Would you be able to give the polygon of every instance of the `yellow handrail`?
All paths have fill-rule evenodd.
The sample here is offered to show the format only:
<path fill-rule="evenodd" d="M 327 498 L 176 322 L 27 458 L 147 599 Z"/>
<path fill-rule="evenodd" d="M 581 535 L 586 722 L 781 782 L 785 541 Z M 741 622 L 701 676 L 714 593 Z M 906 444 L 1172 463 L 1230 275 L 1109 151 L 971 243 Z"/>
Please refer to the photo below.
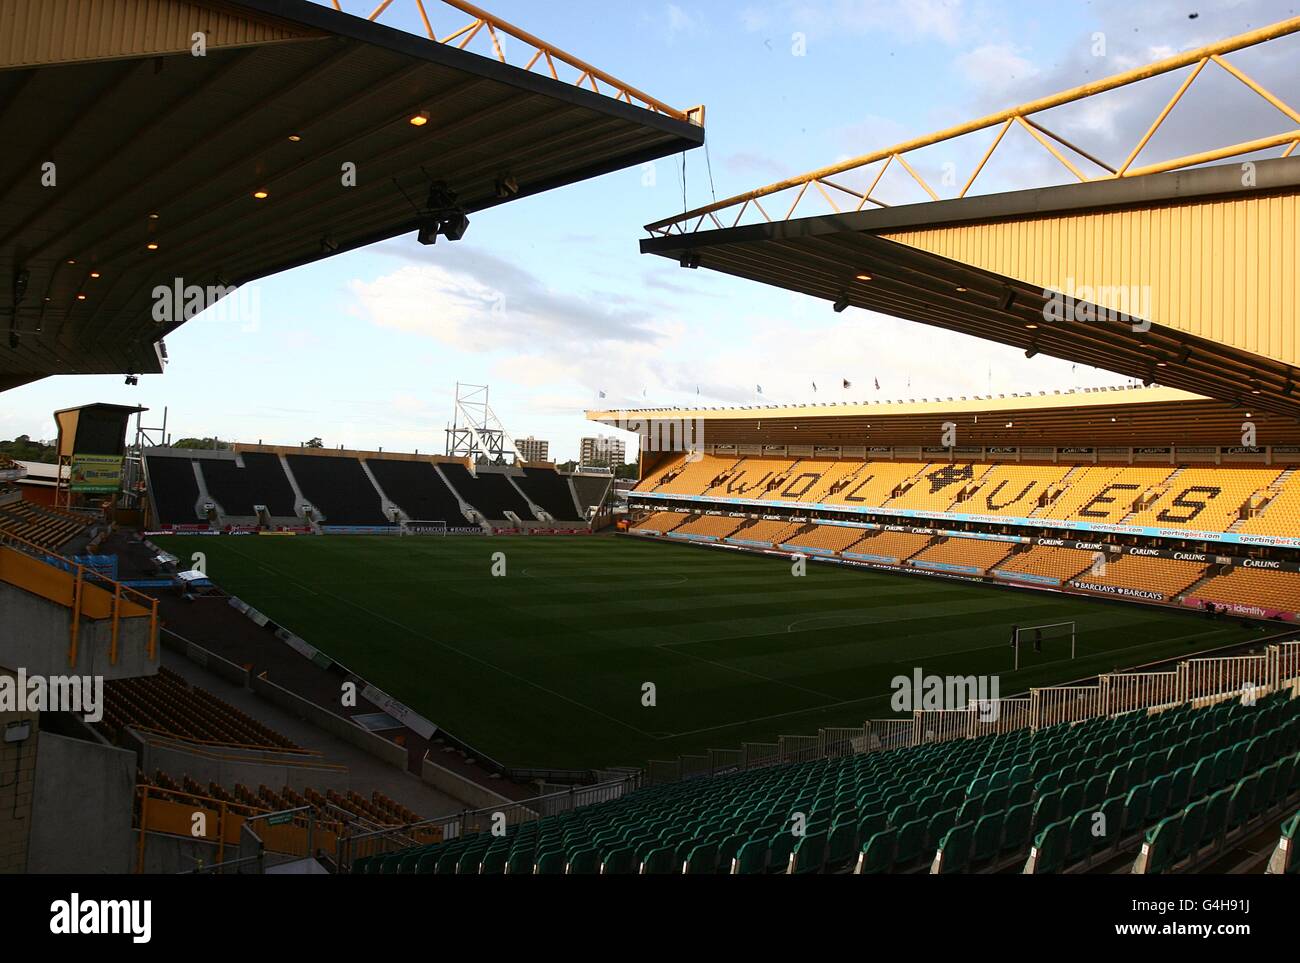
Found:
<path fill-rule="evenodd" d="M 0 546 L 68 572 L 74 579 L 72 598 L 67 602 L 73 613 L 70 629 L 69 664 L 75 667 L 78 651 L 81 609 L 84 585 L 88 582 L 113 595 L 111 616 L 113 628 L 110 646 L 110 664 L 116 665 L 118 654 L 118 632 L 122 601 L 129 601 L 150 612 L 150 629 L 146 652 L 150 660 L 155 659 L 158 633 L 158 600 L 121 583 L 96 573 L 94 579 L 87 580 L 86 567 L 56 552 L 0 528 Z"/>

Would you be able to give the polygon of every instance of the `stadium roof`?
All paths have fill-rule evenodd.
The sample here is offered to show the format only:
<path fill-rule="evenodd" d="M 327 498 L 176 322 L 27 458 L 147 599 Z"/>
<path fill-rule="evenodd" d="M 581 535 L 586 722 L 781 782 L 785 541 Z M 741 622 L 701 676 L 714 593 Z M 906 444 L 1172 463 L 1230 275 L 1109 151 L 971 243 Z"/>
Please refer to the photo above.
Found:
<path fill-rule="evenodd" d="M 1300 417 L 1300 347 L 1294 317 L 1300 267 L 1300 112 L 1227 59 L 1225 54 L 1300 34 L 1299 17 L 940 131 L 647 225 L 642 251 L 817 297 L 836 305 L 869 309 L 1092 366 L 1281 414 Z M 1194 155 L 1144 162 L 1151 139 L 1203 70 L 1223 70 L 1259 96 L 1282 130 L 1264 137 L 1225 145 L 1219 139 Z M 1177 70 L 1186 71 L 1182 85 L 1126 158 L 1100 159 L 1049 129 L 1057 108 Z M 971 197 L 968 192 L 1013 127 L 1022 143 L 1046 149 L 1079 183 Z M 918 171 L 917 150 L 987 131 L 995 136 L 957 195 L 944 200 Z M 889 170 L 914 191 L 919 187 L 932 199 L 921 203 L 886 204 L 876 190 Z M 1293 55 L 1274 47 L 1285 83 L 1294 84 Z M 1201 124 L 1207 138 L 1224 136 L 1213 124 Z M 1211 167 L 1232 157 L 1250 161 Z"/>
<path fill-rule="evenodd" d="M 947 226 L 1056 215 L 1065 218 L 1082 209 L 1093 211 L 1150 208 L 1195 197 L 1220 198 L 1243 194 L 1240 165 L 1156 175 L 1140 180 L 1104 181 L 823 216 L 642 240 L 642 251 L 678 260 L 689 253 L 698 256 L 700 266 L 821 298 L 937 326 L 1040 353 L 1296 417 L 1300 412 L 1300 368 L 1167 325 L 1143 325 L 1134 312 L 1107 322 L 1068 319 L 1046 323 L 1044 313 L 1049 300 L 1044 288 L 959 261 L 890 236 L 935 231 Z M 1259 162 L 1254 201 L 1272 191 L 1300 194 L 1300 157 Z M 1294 329 L 1293 302 L 1282 308 L 1276 323 Z M 1297 264 L 1277 268 L 1297 272 Z"/>
<path fill-rule="evenodd" d="M 718 408 L 654 408 L 587 412 L 588 419 L 615 428 L 636 429 L 636 423 L 657 420 L 701 420 L 704 444 L 775 444 L 899 446 L 939 444 L 945 421 L 954 423 L 959 446 L 1022 446 L 1093 447 L 1167 445 L 1233 446 L 1242 444 L 1242 424 L 1249 419 L 1256 427 L 1258 445 L 1291 446 L 1300 444 L 1300 426 L 1295 420 L 1157 385 L 1153 387 L 985 397 Z"/>
<path fill-rule="evenodd" d="M 461 0 L 426 0 L 421 11 L 441 8 L 471 25 L 440 38 L 421 37 L 305 0 L 13 0 L 5 5 L 0 47 L 0 196 L 0 390 L 55 373 L 138 373 L 162 370 L 155 343 L 182 322 L 152 320 L 152 290 L 159 285 L 230 286 L 418 229 L 433 182 L 444 181 L 468 213 L 701 145 L 703 110 L 677 110 Z M 11 291 L 24 293 L 15 310 L 19 346 L 10 347 Z M 206 37 L 205 56 L 191 55 L 196 30 Z M 474 38 L 489 44 L 486 56 L 463 48 Z M 355 165 L 356 186 L 343 185 L 347 164 Z"/>

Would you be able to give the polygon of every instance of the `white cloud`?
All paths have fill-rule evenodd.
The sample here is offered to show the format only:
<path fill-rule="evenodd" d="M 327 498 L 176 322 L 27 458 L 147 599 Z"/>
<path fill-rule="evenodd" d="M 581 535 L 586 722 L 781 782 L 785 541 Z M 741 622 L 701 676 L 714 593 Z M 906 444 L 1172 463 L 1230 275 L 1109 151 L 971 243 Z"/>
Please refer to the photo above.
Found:
<path fill-rule="evenodd" d="M 696 34 L 700 29 L 700 22 L 696 17 L 675 3 L 668 3 L 666 10 L 668 27 L 670 34 Z"/>
<path fill-rule="evenodd" d="M 1021 55 L 1019 48 L 1009 43 L 988 43 L 977 47 L 957 57 L 954 63 L 957 69 L 971 85 L 992 96 L 1003 95 L 1020 90 L 1040 72 L 1034 63 Z"/>

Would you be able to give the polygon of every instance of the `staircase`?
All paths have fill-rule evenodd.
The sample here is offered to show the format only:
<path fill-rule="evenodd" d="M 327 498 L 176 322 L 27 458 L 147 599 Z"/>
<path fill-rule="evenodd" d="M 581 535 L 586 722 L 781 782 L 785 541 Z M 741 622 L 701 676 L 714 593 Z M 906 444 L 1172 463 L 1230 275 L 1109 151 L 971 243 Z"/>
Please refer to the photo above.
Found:
<path fill-rule="evenodd" d="M 1194 595 L 1196 591 L 1217 576 L 1216 567 L 1212 565 L 1207 567 L 1205 574 L 1193 583 L 1177 593 L 1176 598 L 1180 599 Z"/>
<path fill-rule="evenodd" d="M 1249 519 L 1263 515 L 1273 503 L 1283 492 L 1288 482 L 1297 472 L 1297 468 L 1287 468 L 1267 487 L 1252 494 L 1248 504 L 1248 517 L 1236 519 L 1229 527 L 1227 531 L 1232 532 L 1238 531 Z M 1255 506 L 1254 501 L 1257 496 L 1261 496 L 1262 500 Z"/>

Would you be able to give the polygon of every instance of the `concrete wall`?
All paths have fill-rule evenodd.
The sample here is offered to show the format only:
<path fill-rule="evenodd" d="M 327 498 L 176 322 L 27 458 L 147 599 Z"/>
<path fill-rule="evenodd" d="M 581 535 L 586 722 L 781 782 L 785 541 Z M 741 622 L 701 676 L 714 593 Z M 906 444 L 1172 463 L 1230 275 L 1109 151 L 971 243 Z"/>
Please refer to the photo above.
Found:
<path fill-rule="evenodd" d="M 227 788 L 239 783 L 255 789 L 261 784 L 277 790 L 287 786 L 299 792 L 307 788 L 345 790 L 352 787 L 348 771 L 340 766 L 310 765 L 313 756 L 301 760 L 308 765 L 294 764 L 299 761 L 287 754 L 252 750 L 244 751 L 219 747 L 206 751 L 177 742 L 152 739 L 143 743 L 143 769 L 150 773 L 160 770 L 177 777 L 184 774 L 202 783 L 214 782 Z"/>
<path fill-rule="evenodd" d="M 251 688 L 258 695 L 331 734 L 348 742 L 384 762 L 403 770 L 407 767 L 408 752 L 405 747 L 399 746 L 343 717 L 337 715 L 271 682 L 262 675 L 251 679 Z"/>
<path fill-rule="evenodd" d="M 422 761 L 421 774 L 423 781 L 433 786 L 456 800 L 461 800 L 476 809 L 484 809 L 494 806 L 514 806 L 514 801 L 460 775 L 432 761 L 427 753 Z"/>
<path fill-rule="evenodd" d="M 22 873 L 27 871 L 36 764 L 39 737 L 38 713 L 0 712 L 0 874 Z M 22 742 L 4 742 L 5 731 L 16 734 L 24 726 L 30 726 L 30 736 Z"/>
<path fill-rule="evenodd" d="M 129 751 L 45 732 L 41 737 L 37 761 L 28 871 L 36 873 L 127 873 L 134 868 L 132 846 L 132 810 L 135 787 L 136 756 Z"/>
<path fill-rule="evenodd" d="M 82 620 L 79 636 L 77 666 L 68 667 L 72 610 L 0 581 L 0 661 L 0 665 L 25 668 L 29 674 L 56 675 L 101 675 L 107 680 L 157 674 L 158 658 L 148 659 L 149 618 L 120 619 L 118 664 L 111 665 L 109 659 L 112 631 L 111 620 Z"/>

